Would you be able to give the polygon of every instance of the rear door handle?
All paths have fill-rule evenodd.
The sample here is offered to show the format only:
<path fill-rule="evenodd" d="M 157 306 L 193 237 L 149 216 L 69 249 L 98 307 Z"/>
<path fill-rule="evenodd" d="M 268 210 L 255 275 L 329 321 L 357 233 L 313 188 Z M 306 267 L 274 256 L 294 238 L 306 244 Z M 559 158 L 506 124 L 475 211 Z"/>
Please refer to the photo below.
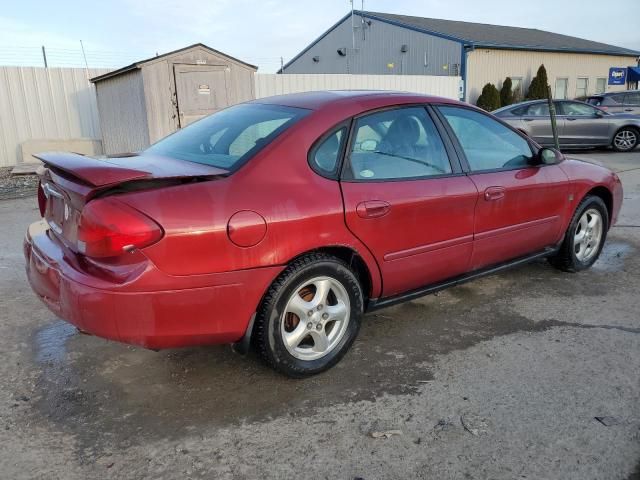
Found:
<path fill-rule="evenodd" d="M 391 209 L 391 205 L 387 202 L 379 200 L 370 200 L 359 203 L 356 208 L 357 215 L 362 218 L 378 218 L 383 216 L 387 214 Z"/>
<path fill-rule="evenodd" d="M 566 120 L 570 121 L 574 121 L 577 119 L 572 117 L 567 117 Z"/>
<path fill-rule="evenodd" d="M 505 187 L 495 186 L 493 187 L 488 187 L 484 193 L 484 197 L 486 201 L 493 201 L 498 200 L 505 197 Z"/>
<path fill-rule="evenodd" d="M 523 120 L 526 122 L 530 122 L 534 120 L 535 119 L 529 118 L 524 118 Z"/>
<path fill-rule="evenodd" d="M 628 109 L 623 109 L 628 112 L 630 112 L 634 110 L 631 108 L 626 108 Z"/>

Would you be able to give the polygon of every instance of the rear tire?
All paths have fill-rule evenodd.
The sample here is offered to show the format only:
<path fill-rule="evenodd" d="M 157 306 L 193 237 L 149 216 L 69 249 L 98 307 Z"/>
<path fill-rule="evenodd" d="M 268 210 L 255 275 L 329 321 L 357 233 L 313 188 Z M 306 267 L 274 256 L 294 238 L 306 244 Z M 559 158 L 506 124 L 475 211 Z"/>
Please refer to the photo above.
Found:
<path fill-rule="evenodd" d="M 634 150 L 640 142 L 640 132 L 636 129 L 632 127 L 623 127 L 615 134 L 611 145 L 615 151 L 620 152 L 628 152 Z"/>
<path fill-rule="evenodd" d="M 597 261 L 605 242 L 609 225 L 608 211 L 601 197 L 589 195 L 584 198 L 577 208 L 567 230 L 562 244 L 557 254 L 549 258 L 550 263 L 558 269 L 568 272 L 576 272 L 590 268 Z"/>
<path fill-rule="evenodd" d="M 276 370 L 290 377 L 301 378 L 323 372 L 335 365 L 345 354 L 357 336 L 360 326 L 364 304 L 362 288 L 355 273 L 341 260 L 325 253 L 312 253 L 299 258 L 292 262 L 271 285 L 258 311 L 252 341 L 262 359 Z"/>

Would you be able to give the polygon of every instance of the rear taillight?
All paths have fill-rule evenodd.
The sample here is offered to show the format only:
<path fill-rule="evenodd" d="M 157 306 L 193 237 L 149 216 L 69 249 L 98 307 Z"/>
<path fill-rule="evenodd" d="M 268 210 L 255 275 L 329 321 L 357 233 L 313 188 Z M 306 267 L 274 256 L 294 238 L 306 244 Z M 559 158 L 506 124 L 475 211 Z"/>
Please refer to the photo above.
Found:
<path fill-rule="evenodd" d="M 41 182 L 39 182 L 38 185 L 37 189 L 37 193 L 38 205 L 41 216 L 44 217 L 46 209 L 46 203 L 47 199 Z"/>
<path fill-rule="evenodd" d="M 117 256 L 132 250 L 146 247 L 160 240 L 163 235 L 163 230 L 159 225 L 147 216 L 127 205 L 111 198 L 104 198 L 89 202 L 83 209 L 80 218 L 77 235 L 77 247 L 79 252 L 89 257 L 100 258 Z"/>

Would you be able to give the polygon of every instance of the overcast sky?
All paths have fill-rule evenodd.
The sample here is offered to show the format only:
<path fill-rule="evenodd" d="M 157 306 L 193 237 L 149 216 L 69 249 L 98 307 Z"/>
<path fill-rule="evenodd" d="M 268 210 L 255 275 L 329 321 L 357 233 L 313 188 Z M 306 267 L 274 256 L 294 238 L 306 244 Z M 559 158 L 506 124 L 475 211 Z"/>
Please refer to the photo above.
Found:
<path fill-rule="evenodd" d="M 115 66 L 200 42 L 256 65 L 264 72 L 274 72 L 279 67 L 280 57 L 286 62 L 349 11 L 351 2 L 344 0 L 106 0 L 101 1 L 59 0 L 21 0 L 4 2 L 0 14 L 0 64 L 36 64 L 40 61 L 39 46 L 46 45 L 51 64 L 77 61 L 82 39 L 91 64 L 111 63 Z M 613 2 L 590 0 L 365 0 L 365 10 L 447 19 L 535 28 L 556 32 L 640 50 L 640 0 L 617 0 Z M 357 9 L 361 7 L 361 0 L 355 0 Z"/>

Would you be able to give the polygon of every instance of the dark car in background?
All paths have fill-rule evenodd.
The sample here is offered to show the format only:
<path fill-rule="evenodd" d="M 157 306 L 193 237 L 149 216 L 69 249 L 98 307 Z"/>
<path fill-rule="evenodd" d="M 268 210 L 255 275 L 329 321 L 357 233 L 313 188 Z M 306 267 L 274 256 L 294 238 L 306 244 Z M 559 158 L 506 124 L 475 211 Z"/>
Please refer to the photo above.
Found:
<path fill-rule="evenodd" d="M 564 148 L 588 148 L 604 146 L 611 146 L 617 151 L 624 152 L 633 150 L 640 142 L 640 115 L 634 115 L 626 113 L 611 113 L 583 102 L 564 100 L 554 101 L 557 118 L 557 127 L 560 146 Z M 547 100 L 534 100 L 516 104 L 501 108 L 493 112 L 497 117 L 526 134 L 542 145 L 553 145 L 554 142 Z"/>
<path fill-rule="evenodd" d="M 640 90 L 628 90 L 628 91 L 604 93 L 591 96 L 586 99 L 586 102 L 610 113 L 628 113 L 640 115 Z"/>

